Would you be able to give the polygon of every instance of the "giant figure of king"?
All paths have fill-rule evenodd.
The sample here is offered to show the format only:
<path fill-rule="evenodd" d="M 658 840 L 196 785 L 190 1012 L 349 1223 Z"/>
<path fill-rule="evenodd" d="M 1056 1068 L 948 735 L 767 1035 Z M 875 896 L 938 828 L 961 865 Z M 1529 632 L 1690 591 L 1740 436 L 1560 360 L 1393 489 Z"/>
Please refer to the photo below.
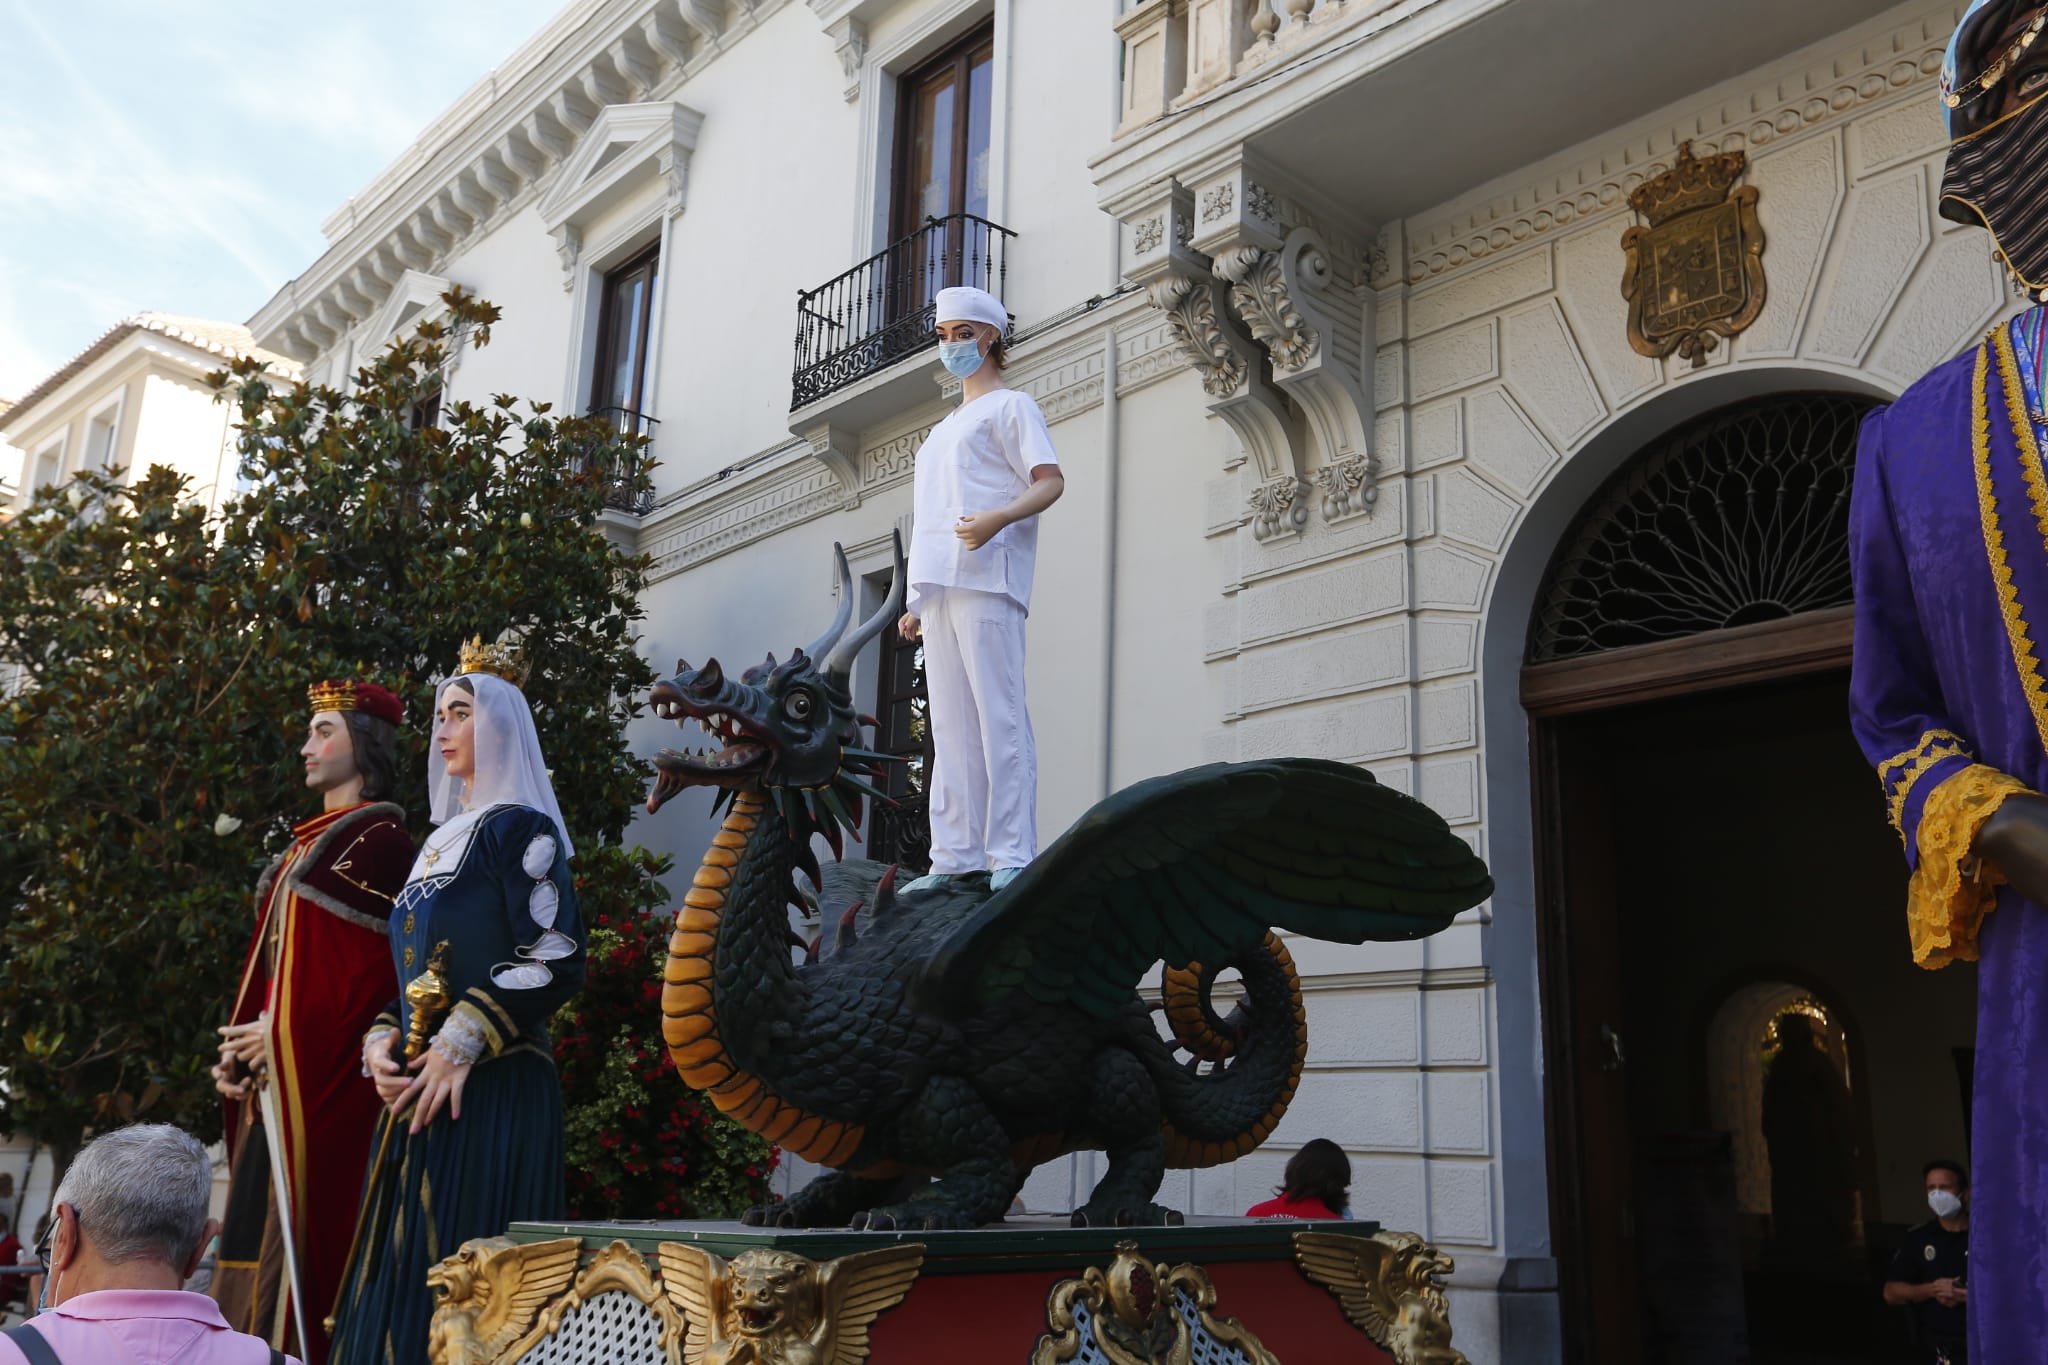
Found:
<path fill-rule="evenodd" d="M 323 795 L 322 813 L 295 826 L 292 843 L 258 882 L 256 926 L 214 1077 L 226 1103 L 231 1186 L 212 1291 L 231 1324 L 317 1365 L 326 1359 L 322 1324 L 337 1294 L 380 1100 L 358 1057 L 362 1035 L 397 988 L 386 939 L 394 900 L 415 853 L 401 807 L 387 801 L 396 775 L 400 702 L 384 688 L 365 682 L 329 682 L 309 688 L 311 711 L 303 756 L 307 786 Z M 305 1300 L 294 1308 L 287 1271 L 287 1241 Z M 296 1322 L 304 1321 L 308 1340 L 299 1343 Z"/>
<path fill-rule="evenodd" d="M 1972 1129 L 1974 1191 L 1968 1302 L 1973 1360 L 2038 1360 L 2048 1337 L 2048 795 L 2048 685 L 2042 653 L 2048 614 L 2048 404 L 2048 307 L 2035 306 L 1998 325 L 1971 350 L 1931 372 L 1863 426 L 1851 510 L 1851 552 L 1857 598 L 1851 723 L 1882 784 L 1910 866 L 1909 925 L 1915 960 L 1932 969 L 1959 960 L 1979 962 L 1979 1004 Z M 1994 251 L 2031 303 L 2048 303 L 2048 41 L 2041 41 L 2048 7 L 2036 0 L 1973 0 L 1950 45 L 1940 84 L 1951 141 L 1941 196 L 1943 216 L 1989 229 Z"/>

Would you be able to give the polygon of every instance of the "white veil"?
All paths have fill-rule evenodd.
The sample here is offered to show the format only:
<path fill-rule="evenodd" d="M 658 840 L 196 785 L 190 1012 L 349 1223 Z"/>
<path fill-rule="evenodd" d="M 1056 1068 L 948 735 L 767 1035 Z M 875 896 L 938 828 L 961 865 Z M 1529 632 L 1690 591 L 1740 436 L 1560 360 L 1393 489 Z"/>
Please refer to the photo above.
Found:
<path fill-rule="evenodd" d="M 463 800 L 463 780 L 450 775 L 438 746 L 429 744 L 429 793 L 432 823 L 443 824 L 467 810 L 479 811 L 496 804 L 517 804 L 546 813 L 557 829 L 564 857 L 573 856 L 573 848 L 559 809 L 540 748 L 530 705 L 518 687 L 492 673 L 468 673 L 444 680 L 436 691 L 435 709 L 438 714 L 449 687 L 460 679 L 474 691 L 472 730 L 475 760 L 469 800 Z"/>

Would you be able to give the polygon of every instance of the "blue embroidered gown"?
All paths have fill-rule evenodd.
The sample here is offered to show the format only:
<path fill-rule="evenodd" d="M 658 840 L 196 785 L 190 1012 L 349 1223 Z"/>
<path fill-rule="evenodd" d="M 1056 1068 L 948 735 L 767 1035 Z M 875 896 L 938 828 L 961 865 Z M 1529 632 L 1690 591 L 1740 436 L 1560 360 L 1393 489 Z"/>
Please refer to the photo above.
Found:
<path fill-rule="evenodd" d="M 342 1281 L 330 1365 L 417 1365 L 425 1360 L 433 1304 L 425 1272 L 470 1239 L 501 1235 L 511 1222 L 564 1217 L 563 1107 L 547 1027 L 551 1015 L 581 987 L 584 974 L 583 937 L 570 872 L 551 819 L 525 806 L 503 805 L 459 816 L 436 829 L 420 852 L 391 916 L 390 937 L 401 986 L 422 974 L 435 944 L 450 944 L 449 990 L 454 1001 L 442 1026 L 484 1046 L 466 1081 L 459 1121 L 444 1108 L 420 1135 L 408 1134 L 412 1113 L 378 1120 L 354 1246 Z M 379 1020 L 404 1032 L 411 1027 L 410 1005 L 401 996 Z"/>
<path fill-rule="evenodd" d="M 2041 1360 L 2048 1335 L 2048 908 L 2028 902 L 1970 856 L 1976 833 L 2008 793 L 2048 789 L 2048 477 L 2041 454 L 2048 440 L 2040 378 L 2048 310 L 2034 309 L 1999 327 L 1972 351 L 1935 369 L 1863 425 L 1852 498 L 1850 548 L 1857 600 L 1850 716 L 1856 737 L 1877 770 L 1911 870 L 1908 925 L 1916 961 L 1927 967 L 1976 960 L 1979 998 L 1971 1127 L 1973 1188 L 1968 1313 L 1972 1359 L 1995 1362 Z"/>

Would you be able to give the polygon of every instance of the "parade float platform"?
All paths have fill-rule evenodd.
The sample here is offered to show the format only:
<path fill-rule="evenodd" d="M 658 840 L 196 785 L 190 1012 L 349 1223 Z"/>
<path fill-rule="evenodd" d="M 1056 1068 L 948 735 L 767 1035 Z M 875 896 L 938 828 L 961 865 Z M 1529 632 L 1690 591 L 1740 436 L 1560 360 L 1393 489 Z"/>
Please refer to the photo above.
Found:
<path fill-rule="evenodd" d="M 1442 1299 L 1430 1279 L 1449 1265 L 1417 1237 L 1381 1233 L 1376 1223 L 1192 1217 L 1182 1226 L 1076 1229 L 1063 1217 L 1019 1216 L 981 1229 L 884 1232 L 750 1228 L 732 1222 L 628 1221 L 513 1224 L 506 1238 L 469 1245 L 470 1273 L 444 1280 L 435 1361 L 597 1360 L 654 1364 L 677 1360 L 682 1337 L 703 1331 L 691 1315 L 737 1304 L 746 1267 L 810 1263 L 797 1274 L 828 1285 L 835 1267 L 893 1262 L 897 1284 L 857 1295 L 820 1290 L 810 1321 L 853 1299 L 886 1305 L 866 1315 L 867 1358 L 882 1365 L 1073 1361 L 1131 1365 L 1186 1359 L 1206 1365 L 1298 1365 L 1421 1360 L 1410 1347 L 1444 1340 L 1402 1328 L 1441 1319 Z M 510 1296 L 538 1306 L 516 1335 L 501 1325 L 495 1349 L 464 1332 Z M 706 1358 L 775 1362 L 778 1353 L 735 1342 L 728 1356 L 714 1347 Z M 1368 1325 L 1346 1314 L 1368 1298 L 1378 1306 Z M 557 1266 L 548 1294 L 539 1292 L 542 1265 Z M 700 1287 L 707 1277 L 733 1287 L 708 1293 Z"/>

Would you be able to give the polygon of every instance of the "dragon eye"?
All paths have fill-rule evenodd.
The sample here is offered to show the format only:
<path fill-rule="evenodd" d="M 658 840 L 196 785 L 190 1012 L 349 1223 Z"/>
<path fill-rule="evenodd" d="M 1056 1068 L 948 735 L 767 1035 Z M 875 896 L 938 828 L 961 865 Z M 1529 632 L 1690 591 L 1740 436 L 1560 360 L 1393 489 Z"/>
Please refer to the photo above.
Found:
<path fill-rule="evenodd" d="M 783 700 L 783 711 L 786 718 L 798 722 L 806 722 L 811 718 L 814 707 L 814 700 L 806 690 L 796 690 L 788 694 Z"/>

